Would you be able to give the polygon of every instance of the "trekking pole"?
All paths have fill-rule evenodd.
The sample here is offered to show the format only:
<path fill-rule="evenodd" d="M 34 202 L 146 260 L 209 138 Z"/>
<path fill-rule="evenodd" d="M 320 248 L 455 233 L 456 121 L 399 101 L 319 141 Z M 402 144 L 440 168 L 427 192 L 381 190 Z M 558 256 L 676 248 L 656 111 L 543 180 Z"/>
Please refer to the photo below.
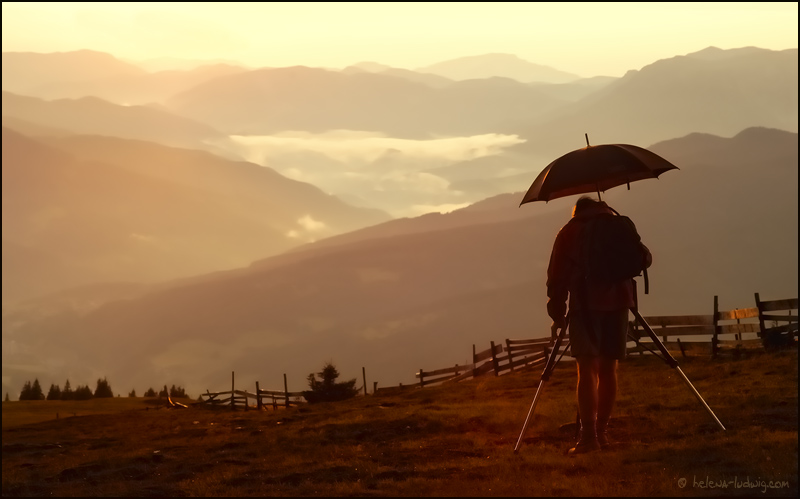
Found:
<path fill-rule="evenodd" d="M 632 313 L 648 334 L 656 346 L 664 357 L 665 362 L 671 367 L 677 370 L 688 387 L 710 415 L 724 432 L 726 429 L 682 370 L 675 359 L 674 359 L 646 321 L 640 314 L 636 308 L 631 308 Z"/>
<path fill-rule="evenodd" d="M 564 335 L 567 329 L 566 323 L 557 336 L 550 357 L 549 357 L 539 381 L 539 383 L 532 403 L 530 407 L 521 432 L 514 448 L 514 453 L 517 453 L 524 435 L 531 420 L 545 381 L 548 381 L 551 374 L 557 362 L 556 358 L 559 353 L 559 349 Z"/>

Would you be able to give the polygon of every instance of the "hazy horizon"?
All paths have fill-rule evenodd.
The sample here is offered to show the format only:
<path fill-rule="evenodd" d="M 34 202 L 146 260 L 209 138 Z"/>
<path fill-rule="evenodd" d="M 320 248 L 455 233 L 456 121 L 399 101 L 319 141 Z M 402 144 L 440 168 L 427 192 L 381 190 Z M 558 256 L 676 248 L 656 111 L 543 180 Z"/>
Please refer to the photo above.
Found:
<path fill-rule="evenodd" d="M 234 61 L 254 67 L 282 67 L 300 65 L 341 69 L 365 61 L 414 70 L 451 59 L 494 53 L 513 54 L 524 60 L 584 77 L 619 76 L 663 58 L 695 52 L 711 46 L 726 50 L 753 46 L 777 51 L 797 47 L 798 3 L 770 2 L 664 2 L 642 3 L 606 2 L 454 2 L 406 3 L 356 2 L 214 2 L 189 4 L 177 2 L 141 3 L 89 2 L 3 2 L 2 51 L 59 52 L 87 49 L 110 53 L 122 59 L 138 62 L 159 58 Z"/>

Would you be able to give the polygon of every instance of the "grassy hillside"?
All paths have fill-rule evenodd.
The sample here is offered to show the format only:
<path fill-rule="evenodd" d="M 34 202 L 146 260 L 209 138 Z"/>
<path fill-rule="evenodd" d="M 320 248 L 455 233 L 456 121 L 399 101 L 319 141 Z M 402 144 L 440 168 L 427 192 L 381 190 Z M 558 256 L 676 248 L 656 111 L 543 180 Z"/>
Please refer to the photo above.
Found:
<path fill-rule="evenodd" d="M 651 356 L 633 356 L 620 365 L 620 395 L 610 431 L 615 444 L 610 450 L 572 458 L 564 453 L 573 442 L 575 411 L 574 390 L 576 378 L 573 363 L 562 361 L 545 389 L 519 453 L 512 453 L 541 373 L 539 369 L 498 377 L 487 376 L 455 385 L 389 390 L 343 402 L 265 411 L 199 408 L 177 409 L 158 408 L 139 399 L 114 399 L 100 403 L 118 403 L 119 412 L 89 415 L 92 400 L 77 415 L 38 423 L 6 425 L 7 417 L 33 413 L 35 407 L 50 409 L 50 402 L 3 402 L 3 496 L 355 496 L 752 496 L 795 496 L 798 491 L 798 404 L 797 349 L 783 352 L 749 351 L 739 358 L 679 357 L 680 365 L 728 430 L 722 432 L 673 370 Z"/>

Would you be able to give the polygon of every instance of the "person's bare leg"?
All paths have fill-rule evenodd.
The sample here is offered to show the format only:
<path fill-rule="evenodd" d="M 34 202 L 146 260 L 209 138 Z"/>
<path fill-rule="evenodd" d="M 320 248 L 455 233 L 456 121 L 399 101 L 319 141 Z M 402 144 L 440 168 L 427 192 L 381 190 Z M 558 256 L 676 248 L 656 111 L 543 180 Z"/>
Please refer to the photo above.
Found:
<path fill-rule="evenodd" d="M 600 357 L 598 361 L 598 393 L 597 410 L 596 429 L 597 435 L 601 445 L 608 445 L 607 427 L 615 402 L 617 390 L 617 360 Z"/>
<path fill-rule="evenodd" d="M 580 439 L 574 448 L 570 449 L 570 454 L 574 454 L 592 451 L 599 448 L 596 436 L 596 423 L 598 404 L 598 370 L 599 366 L 597 358 L 586 357 L 578 359 L 578 372 L 577 395 L 581 426 Z"/>
<path fill-rule="evenodd" d="M 594 423 L 597 417 L 598 403 L 598 358 L 583 358 L 578 360 L 578 372 L 577 395 L 579 409 L 579 413 L 582 424 L 582 429 L 588 430 L 589 434 L 593 434 L 595 427 Z"/>

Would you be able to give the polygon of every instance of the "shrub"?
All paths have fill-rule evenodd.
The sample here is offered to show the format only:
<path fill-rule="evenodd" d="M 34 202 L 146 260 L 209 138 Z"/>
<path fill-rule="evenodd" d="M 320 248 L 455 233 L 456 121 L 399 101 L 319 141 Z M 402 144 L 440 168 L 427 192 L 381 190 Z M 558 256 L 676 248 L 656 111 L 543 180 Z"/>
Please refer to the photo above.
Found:
<path fill-rule="evenodd" d="M 358 390 L 355 386 L 356 379 L 338 383 L 335 381 L 340 375 L 338 371 L 332 363 L 328 362 L 324 366 L 321 372 L 316 374 L 312 373 L 308 375 L 308 379 L 310 390 L 302 392 L 306 400 L 310 403 L 345 400 L 357 396 Z M 322 381 L 316 379 L 318 375 Z"/>

